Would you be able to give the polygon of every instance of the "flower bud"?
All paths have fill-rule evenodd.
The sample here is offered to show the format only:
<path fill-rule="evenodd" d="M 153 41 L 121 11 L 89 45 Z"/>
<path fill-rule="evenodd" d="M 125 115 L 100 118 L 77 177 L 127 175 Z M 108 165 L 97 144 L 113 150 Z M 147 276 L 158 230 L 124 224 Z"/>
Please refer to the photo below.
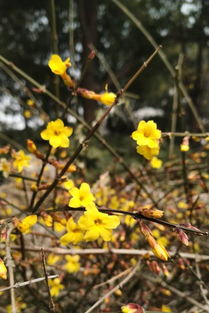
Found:
<path fill-rule="evenodd" d="M 177 229 L 178 236 L 181 242 L 186 246 L 190 245 L 189 244 L 189 239 L 186 233 L 181 229 Z"/>
<path fill-rule="evenodd" d="M 164 212 L 161 210 L 156 209 L 142 208 L 140 211 L 142 214 L 143 215 L 147 217 L 160 218 L 163 216 Z"/>
<path fill-rule="evenodd" d="M 6 281 L 7 277 L 7 269 L 2 259 L 0 257 L 0 278 L 5 279 Z"/>
<path fill-rule="evenodd" d="M 121 311 L 124 313 L 145 313 L 144 309 L 139 305 L 135 303 L 130 303 L 128 304 L 127 304 L 121 307 Z"/>

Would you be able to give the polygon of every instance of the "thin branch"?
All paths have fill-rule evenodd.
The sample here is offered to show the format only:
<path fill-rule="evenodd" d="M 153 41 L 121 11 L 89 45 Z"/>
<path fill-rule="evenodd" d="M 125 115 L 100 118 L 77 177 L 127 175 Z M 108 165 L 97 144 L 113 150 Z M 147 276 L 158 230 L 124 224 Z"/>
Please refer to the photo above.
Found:
<path fill-rule="evenodd" d="M 171 119 L 171 133 L 174 133 L 176 130 L 177 117 L 177 113 L 179 101 L 179 89 L 178 84 L 179 78 L 181 74 L 181 70 L 183 61 L 183 55 L 181 54 L 180 53 L 177 66 L 175 68 L 175 74 L 176 72 L 174 83 L 174 91 L 172 108 Z M 173 156 L 174 150 L 175 137 L 173 136 L 172 135 L 170 139 L 169 152 L 169 159 Z"/>
<path fill-rule="evenodd" d="M 90 249 L 75 249 L 59 248 L 55 247 L 49 248 L 51 247 L 47 247 L 31 246 L 33 247 L 26 246 L 25 249 L 27 251 L 36 252 L 40 252 L 44 247 L 44 251 L 48 253 L 51 253 L 59 255 L 75 255 L 80 254 L 78 255 L 95 254 L 93 255 L 100 254 L 106 254 L 127 255 L 137 255 L 142 256 L 148 253 L 153 256 L 155 255 L 150 251 L 145 249 L 119 249 L 113 248 L 105 249 L 101 248 L 95 249 L 94 248 Z M 197 262 L 208 261 L 209 259 L 209 255 L 197 255 L 197 256 L 193 253 L 178 252 L 178 254 L 181 258 L 185 258 L 193 260 L 197 259 Z M 21 248 L 22 247 L 16 245 L 12 245 L 10 249 L 16 250 L 20 250 Z M 168 251 L 170 256 L 175 256 L 176 252 Z M 0 244 L 0 248 L 4 248 L 4 246 Z"/>
<path fill-rule="evenodd" d="M 204 300 L 206 305 L 207 305 L 209 311 L 209 300 L 206 295 L 208 294 L 208 289 L 206 285 L 202 279 L 201 273 L 200 271 L 199 264 L 196 262 L 195 261 L 196 274 L 198 278 L 199 282 L 199 284 L 200 292 Z"/>
<path fill-rule="evenodd" d="M 122 288 L 125 284 L 129 282 L 132 277 L 134 276 L 137 271 L 139 267 L 140 263 L 138 262 L 137 264 L 129 274 L 118 284 L 103 296 L 96 302 L 95 301 L 94 305 L 89 308 L 85 313 L 89 313 L 91 312 L 102 303 L 104 299 L 111 296 L 117 289 Z"/>
<path fill-rule="evenodd" d="M 184 136 L 193 137 L 207 137 L 209 136 L 209 132 L 199 133 L 192 133 L 188 131 L 184 131 L 186 132 L 162 132 L 162 136 L 165 137 L 165 136 L 172 137 L 186 137 Z"/>
<path fill-rule="evenodd" d="M 10 288 L 15 288 L 13 289 L 24 287 L 28 285 L 40 282 L 46 279 L 44 278 L 46 277 L 42 277 L 34 279 L 33 279 L 23 282 L 19 282 L 11 286 L 0 289 L 0 292 L 6 291 L 12 289 Z M 57 273 L 56 275 L 52 275 L 48 276 L 48 279 L 52 279 L 58 277 Z"/>
<path fill-rule="evenodd" d="M 116 76 L 110 66 L 106 60 L 106 59 L 102 53 L 98 51 L 94 45 L 92 44 L 90 44 L 90 48 L 94 51 L 95 51 L 95 53 L 97 57 L 101 63 L 108 74 L 112 82 L 117 89 L 118 91 L 121 87 L 120 82 L 118 80 Z"/>
<path fill-rule="evenodd" d="M 69 19 L 69 48 L 71 56 L 71 62 L 74 66 L 75 62 L 75 53 L 74 46 L 75 48 L 74 41 L 74 0 L 69 0 L 69 15 L 68 13 Z"/>
<path fill-rule="evenodd" d="M 14 263 L 11 254 L 10 240 L 10 236 L 14 228 L 15 227 L 11 224 L 9 228 L 7 233 L 6 246 L 6 254 L 7 264 L 9 275 L 10 293 L 11 305 L 12 313 L 17 313 L 16 303 L 15 296 L 14 288 L 12 287 L 14 284 L 14 270 L 13 272 Z"/>
<path fill-rule="evenodd" d="M 29 210 L 33 210 L 33 206 L 35 202 L 36 194 L 37 196 L 39 185 L 40 187 L 42 177 L 44 173 L 44 170 L 48 162 L 48 159 L 50 155 L 52 148 L 53 147 L 49 147 L 45 157 L 43 161 L 41 169 L 37 179 L 36 186 L 37 189 L 33 191 L 29 208 Z"/>
<path fill-rule="evenodd" d="M 118 274 L 104 282 L 96 285 L 92 288 L 95 289 L 96 289 L 105 285 L 113 283 L 114 281 L 120 278 L 128 273 L 133 269 L 131 268 L 129 268 L 124 271 Z"/>
<path fill-rule="evenodd" d="M 152 222 L 169 227 L 175 229 L 181 229 L 185 231 L 190 232 L 195 234 L 208 236 L 208 232 L 197 230 L 199 229 L 194 229 L 180 224 L 176 224 L 168 222 L 167 221 L 151 217 L 144 216 L 143 214 L 136 212 L 132 212 L 120 210 L 112 209 L 104 209 L 101 208 L 97 209 L 101 212 L 106 213 L 114 213 L 118 214 L 127 215 L 131 216 L 136 219 L 142 219 L 147 221 Z M 50 212 L 63 211 L 67 210 L 72 211 L 85 211 L 85 208 L 79 207 L 81 208 L 74 208 L 66 206 L 65 207 L 54 210 L 48 210 L 48 214 Z"/>
<path fill-rule="evenodd" d="M 56 313 L 56 310 L 54 302 L 52 298 L 49 285 L 48 280 L 48 275 L 46 269 L 46 262 L 45 257 L 44 250 L 43 247 L 41 251 L 42 253 L 42 261 L 44 272 L 45 280 L 47 288 L 47 290 L 49 301 L 49 306 L 50 312 L 55 313 Z"/>
<path fill-rule="evenodd" d="M 142 273 L 142 278 L 143 278 L 152 282 L 153 283 L 158 284 L 167 289 L 168 289 L 175 294 L 183 299 L 184 299 L 188 302 L 196 306 L 196 307 L 205 311 L 208 312 L 208 306 L 203 305 L 198 301 L 195 300 L 193 296 L 189 296 L 184 292 L 183 292 L 172 286 L 171 286 L 163 280 L 153 278 L 153 277 L 147 275 L 143 275 Z"/>

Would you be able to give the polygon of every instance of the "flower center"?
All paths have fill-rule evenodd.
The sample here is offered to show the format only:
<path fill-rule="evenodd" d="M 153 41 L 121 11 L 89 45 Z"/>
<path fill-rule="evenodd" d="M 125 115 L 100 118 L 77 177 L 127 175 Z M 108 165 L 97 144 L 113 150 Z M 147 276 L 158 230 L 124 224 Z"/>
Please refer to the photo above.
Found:
<path fill-rule="evenodd" d="M 59 136 L 60 135 L 60 131 L 59 130 L 55 130 L 54 133 L 55 136 Z"/>
<path fill-rule="evenodd" d="M 80 195 L 80 201 L 84 201 L 85 200 L 85 196 L 84 195 Z"/>
<path fill-rule="evenodd" d="M 101 225 L 102 224 L 102 220 L 98 218 L 99 219 L 97 219 L 94 221 L 96 225 Z"/>
<path fill-rule="evenodd" d="M 145 137 L 149 137 L 150 135 L 150 130 L 149 129 L 145 129 L 144 134 Z"/>

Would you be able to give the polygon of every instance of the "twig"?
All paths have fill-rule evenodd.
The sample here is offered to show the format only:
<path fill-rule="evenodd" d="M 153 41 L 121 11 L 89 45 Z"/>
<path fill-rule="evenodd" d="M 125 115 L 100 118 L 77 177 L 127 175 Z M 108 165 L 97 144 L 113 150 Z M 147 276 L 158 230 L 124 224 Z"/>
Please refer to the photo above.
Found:
<path fill-rule="evenodd" d="M 136 212 L 132 212 L 120 210 L 110 209 L 104 209 L 100 208 L 98 209 L 100 212 L 107 213 L 113 213 L 127 215 L 131 216 L 136 219 L 141 219 L 156 223 L 162 225 L 172 228 L 177 229 L 182 229 L 182 230 L 196 234 L 208 236 L 208 232 L 200 231 L 201 230 L 196 230 L 192 228 L 179 224 L 175 224 L 168 222 L 164 220 L 159 219 L 145 216 L 143 214 Z M 48 214 L 50 212 L 63 211 L 67 210 L 72 211 L 85 211 L 85 208 L 79 207 L 81 208 L 74 208 L 66 206 L 65 207 L 54 210 L 48 210 Z"/>
<path fill-rule="evenodd" d="M 130 268 L 126 269 L 126 270 L 122 272 L 117 275 L 116 275 L 108 280 L 102 283 L 98 284 L 93 287 L 93 289 L 96 289 L 103 286 L 107 284 L 111 284 L 112 283 L 116 280 L 127 274 L 127 273 L 131 271 L 132 268 Z"/>
<path fill-rule="evenodd" d="M 118 284 L 103 296 L 96 302 L 95 301 L 94 305 L 89 308 L 85 313 L 89 313 L 91 312 L 102 303 L 104 299 L 110 296 L 118 289 L 123 287 L 135 274 L 139 267 L 140 263 L 138 262 L 137 264 L 129 274 L 127 277 L 126 277 Z"/>
<path fill-rule="evenodd" d="M 148 253 L 153 256 L 154 255 L 151 251 L 144 249 L 118 249 L 114 248 L 106 249 L 101 248 L 95 249 L 94 248 L 90 249 L 72 249 L 51 247 L 44 247 L 44 251 L 48 253 L 51 253 L 59 255 L 73 255 L 80 254 L 78 255 L 95 254 L 106 254 L 127 255 L 138 255 L 142 256 Z M 207 261 L 209 260 L 209 255 L 197 255 L 197 256 L 193 253 L 178 252 L 179 257 L 190 259 L 195 261 L 196 257 L 198 262 Z M 36 246 L 31 247 L 27 246 L 25 248 L 26 251 L 39 252 L 42 250 L 42 247 Z M 20 250 L 21 248 L 22 247 L 16 245 L 12 245 L 10 249 L 16 250 Z M 169 251 L 168 251 L 170 256 L 175 256 L 175 252 Z M 0 249 L 1 248 L 5 247 L 2 245 L 0 245 Z"/>
<path fill-rule="evenodd" d="M 26 207 L 27 206 L 29 205 L 29 200 L 27 186 L 25 180 L 26 179 L 22 179 L 23 186 L 23 190 L 25 194 Z"/>
<path fill-rule="evenodd" d="M 176 131 L 177 113 L 178 106 L 179 100 L 179 91 L 178 84 L 179 78 L 181 74 L 181 69 L 183 60 L 183 56 L 181 53 L 179 56 L 178 63 L 175 69 L 175 73 L 176 73 L 174 81 L 174 90 L 173 101 L 171 119 L 171 133 L 173 133 Z M 173 136 L 172 135 L 170 139 L 169 152 L 169 159 L 171 158 L 174 152 L 174 143 L 175 137 Z"/>
<path fill-rule="evenodd" d="M 69 0 L 69 47 L 71 54 L 72 64 L 76 63 L 75 62 L 75 53 L 74 46 L 75 48 L 74 41 L 74 0 Z"/>
<path fill-rule="evenodd" d="M 157 283 L 161 285 L 163 287 L 170 290 L 171 291 L 175 294 L 184 299 L 188 302 L 196 306 L 197 308 L 202 309 L 207 312 L 208 312 L 208 306 L 203 305 L 198 301 L 197 301 L 192 297 L 189 296 L 185 293 L 179 290 L 174 287 L 169 285 L 169 284 L 162 280 L 153 278 L 153 277 L 146 275 L 142 274 L 142 278 L 143 278 L 147 280 L 151 281 L 151 282 L 156 284 Z"/>
<path fill-rule="evenodd" d="M 10 293 L 11 305 L 12 313 L 17 313 L 16 303 L 15 296 L 14 288 L 12 287 L 14 284 L 14 273 L 13 269 L 14 265 L 11 254 L 10 247 L 10 237 L 12 230 L 13 232 L 14 227 L 15 226 L 11 225 L 10 226 L 7 233 L 6 246 L 6 254 L 7 264 L 9 275 Z"/>
<path fill-rule="evenodd" d="M 50 27 L 51 31 L 51 40 L 52 52 L 56 54 L 58 54 L 58 39 L 56 21 L 56 13 L 55 0 L 49 0 L 50 11 L 49 18 L 49 19 L 51 23 Z M 60 81 L 59 76 L 55 76 L 54 81 L 53 80 L 54 84 L 55 93 L 58 98 L 60 97 Z M 55 109 L 56 111 L 56 108 Z"/>
<path fill-rule="evenodd" d="M 186 137 L 184 136 L 193 137 L 207 137 L 209 136 L 209 132 L 199 133 L 192 133 L 188 131 L 184 131 L 186 132 L 162 132 L 162 136 L 175 137 Z"/>
<path fill-rule="evenodd" d="M 196 274 L 198 278 L 199 282 L 199 284 L 200 292 L 208 308 L 209 311 L 209 300 L 206 295 L 208 293 L 208 289 L 206 285 L 202 279 L 201 273 L 200 271 L 199 264 L 196 262 L 195 261 Z"/>
<path fill-rule="evenodd" d="M 155 51 L 153 53 L 143 64 L 137 71 L 129 80 L 126 84 L 123 89 L 123 92 L 125 92 L 130 86 L 139 76 L 149 64 L 155 56 L 159 52 L 162 47 L 163 46 L 159 45 L 155 48 Z"/>
<path fill-rule="evenodd" d="M 48 282 L 48 277 L 46 269 L 46 264 L 44 251 L 43 247 L 41 251 L 42 253 L 42 261 L 44 272 L 45 280 L 47 288 L 48 295 L 49 301 L 49 306 L 50 312 L 55 313 L 56 313 L 56 310 L 54 302 L 52 298 Z"/>
<path fill-rule="evenodd" d="M 43 161 L 41 169 L 39 175 L 37 179 L 36 185 L 37 189 L 33 191 L 33 193 L 31 199 L 30 205 L 28 209 L 31 211 L 33 210 L 33 206 L 35 201 L 36 196 L 38 192 L 38 188 L 40 185 L 41 181 L 44 171 L 45 168 L 47 164 L 48 159 L 52 149 L 52 147 L 49 147 L 49 148 Z"/>
<path fill-rule="evenodd" d="M 90 47 L 94 52 L 95 50 L 95 53 L 97 57 L 103 66 L 104 68 L 107 72 L 109 76 L 115 87 L 119 90 L 121 87 L 120 83 L 117 78 L 113 71 L 112 70 L 110 66 L 106 60 L 103 54 L 98 51 L 95 46 L 94 46 L 91 42 Z"/>
<path fill-rule="evenodd" d="M 45 280 L 45 277 L 41 277 L 39 278 L 33 279 L 23 282 L 19 282 L 11 286 L 0 289 L 0 292 L 7 291 L 5 290 L 10 290 L 12 288 L 17 289 L 15 288 L 19 288 L 32 284 Z M 56 275 L 52 275 L 48 276 L 48 279 L 52 279 L 58 277 L 57 273 Z"/>

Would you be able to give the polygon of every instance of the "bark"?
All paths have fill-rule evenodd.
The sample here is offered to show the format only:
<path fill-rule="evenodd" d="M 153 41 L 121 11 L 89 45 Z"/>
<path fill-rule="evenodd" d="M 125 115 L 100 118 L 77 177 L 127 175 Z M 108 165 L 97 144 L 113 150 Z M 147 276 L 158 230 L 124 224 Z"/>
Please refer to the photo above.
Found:
<path fill-rule="evenodd" d="M 82 55 L 83 61 L 84 67 L 89 53 L 90 52 L 89 45 L 92 44 L 96 46 L 97 36 L 97 0 L 79 0 L 78 4 L 79 14 L 81 26 L 82 34 L 83 56 Z M 82 87 L 95 91 L 99 91 L 99 87 L 96 78 L 96 72 L 97 70 L 96 65 L 96 61 L 92 60 L 87 72 L 82 81 Z M 95 115 L 95 111 L 97 107 L 97 103 L 92 100 L 83 99 L 84 113 L 84 118 L 86 122 L 91 123 L 94 119 Z"/>

